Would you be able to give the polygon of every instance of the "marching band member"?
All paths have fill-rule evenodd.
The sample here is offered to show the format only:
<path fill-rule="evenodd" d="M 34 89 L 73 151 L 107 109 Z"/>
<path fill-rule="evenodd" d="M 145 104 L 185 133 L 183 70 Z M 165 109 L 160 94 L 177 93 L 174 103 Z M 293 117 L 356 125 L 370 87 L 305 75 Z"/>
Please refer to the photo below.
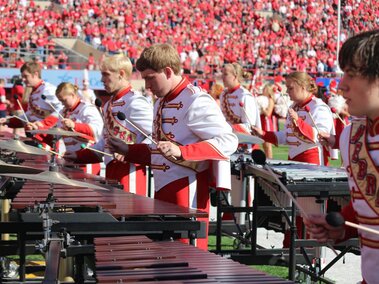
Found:
<path fill-rule="evenodd" d="M 110 146 L 113 151 L 125 155 L 125 159 L 131 162 L 149 164 L 154 171 L 155 198 L 187 207 L 209 211 L 209 182 L 211 170 L 215 172 L 217 188 L 230 189 L 230 169 L 229 156 L 236 150 L 238 141 L 231 128 L 225 120 L 215 100 L 200 88 L 194 86 L 185 78 L 180 75 L 181 68 L 179 54 L 170 44 L 156 44 L 144 50 L 135 65 L 145 81 L 146 89 L 150 89 L 158 98 L 154 107 L 154 120 L 153 137 L 155 142 L 149 145 L 143 144 L 129 145 L 118 139 L 110 139 Z M 197 239 L 197 245 L 203 249 L 207 250 L 207 239 Z M 199 219 L 208 223 L 208 217 Z"/>
<path fill-rule="evenodd" d="M 103 131 L 103 120 L 96 106 L 88 102 L 82 101 L 78 91 L 78 87 L 70 83 L 64 82 L 58 85 L 56 92 L 57 97 L 64 107 L 60 114 L 62 118 L 58 121 L 57 126 L 65 130 L 70 130 L 74 132 L 84 134 L 84 137 L 72 136 L 62 136 L 65 148 L 65 153 L 64 158 L 71 160 L 71 154 L 81 150 L 82 148 L 82 144 L 89 144 L 89 140 L 93 143 L 97 142 L 102 135 Z M 100 170 L 100 163 L 94 164 L 87 164 L 85 168 L 85 172 L 95 174 L 99 174 Z"/>
<path fill-rule="evenodd" d="M 302 72 L 293 72 L 287 76 L 286 81 L 287 91 L 290 98 L 293 102 L 292 106 L 289 108 L 284 130 L 274 132 L 272 131 L 265 131 L 253 126 L 253 133 L 258 135 L 266 141 L 278 146 L 278 144 L 285 144 L 289 145 L 289 150 L 288 159 L 293 161 L 304 162 L 319 165 L 328 165 L 329 149 L 322 145 L 319 138 L 319 131 L 331 134 L 335 134 L 333 118 L 330 108 L 320 99 L 314 96 L 317 92 L 317 86 L 313 78 L 306 73 Z M 316 204 L 314 197 L 301 197 L 298 202 L 307 208 L 307 213 L 321 212 L 320 204 Z M 284 247 L 289 247 L 290 236 L 287 230 L 283 243 Z M 302 219 L 298 215 L 297 222 L 297 227 L 301 229 L 302 223 Z"/>
<path fill-rule="evenodd" d="M 339 147 L 344 165 L 347 171 L 351 197 L 351 201 L 349 205 L 342 209 L 342 214 L 345 220 L 365 226 L 375 230 L 379 230 L 379 207 L 378 196 L 379 136 L 379 47 L 379 31 L 375 30 L 355 35 L 345 41 L 339 54 L 339 64 L 344 74 L 339 84 L 339 88 L 348 106 L 349 113 L 355 117 L 350 125 L 345 127 L 339 140 Z M 379 258 L 379 235 L 343 226 L 335 227 L 328 225 L 323 214 L 310 215 L 305 221 L 308 231 L 312 237 L 321 242 L 332 240 L 341 241 L 356 236 L 360 238 L 361 266 L 363 283 L 377 283 L 379 276 L 377 265 Z M 324 132 L 322 135 L 333 145 L 336 139 Z"/>
<path fill-rule="evenodd" d="M 330 109 L 322 100 L 315 97 L 314 94 L 317 93 L 317 86 L 314 80 L 307 73 L 301 72 L 294 72 L 289 75 L 286 80 L 287 89 L 290 99 L 295 103 L 289 108 L 284 130 L 280 131 L 264 131 L 258 127 L 253 127 L 253 133 L 258 135 L 266 141 L 278 146 L 280 144 L 285 144 L 289 145 L 289 152 L 288 159 L 295 161 L 304 162 L 321 165 L 328 165 L 328 150 L 320 144 L 318 136 L 318 131 L 334 134 L 334 127 L 332 114 Z"/>
<path fill-rule="evenodd" d="M 275 131 L 275 128 L 273 119 L 274 113 L 273 114 L 275 103 L 275 86 L 271 84 L 266 84 L 263 89 L 262 94 L 256 98 L 260 113 L 260 117 L 263 131 Z M 271 159 L 273 158 L 272 151 L 272 145 L 268 142 L 264 142 L 263 147 L 267 158 Z"/>
<path fill-rule="evenodd" d="M 105 104 L 103 109 L 105 129 L 103 139 L 94 147 L 107 153 L 111 153 L 108 147 L 108 141 L 110 137 L 116 137 L 128 144 L 141 143 L 150 143 L 150 141 L 134 127 L 136 126 L 143 131 L 146 135 L 150 135 L 152 131 L 153 117 L 153 108 L 148 99 L 139 92 L 132 89 L 129 80 L 132 74 L 132 65 L 128 57 L 121 55 L 115 55 L 104 58 L 100 67 L 102 79 L 106 92 L 112 95 L 110 99 Z M 106 165 L 106 178 L 117 180 L 123 185 L 125 191 L 147 196 L 147 187 L 146 166 L 142 165 L 124 162 L 105 156 L 104 161 Z M 97 153 L 89 150 L 82 150 L 78 155 L 78 159 L 84 161 L 96 161 Z M 124 113 L 126 118 L 125 120 L 120 120 L 117 116 L 118 111 Z M 132 122 L 135 125 L 131 125 L 128 121 Z"/>
<path fill-rule="evenodd" d="M 220 96 L 220 102 L 222 111 L 228 123 L 233 127 L 235 131 L 250 134 L 251 126 L 261 127 L 261 121 L 258 106 L 255 98 L 248 90 L 241 86 L 244 73 L 242 67 L 237 63 L 225 64 L 222 74 L 222 78 L 225 89 L 223 93 Z"/>
<path fill-rule="evenodd" d="M 31 87 L 32 91 L 29 97 L 28 106 L 25 114 L 29 123 L 26 123 L 16 118 L 11 118 L 8 123 L 8 127 L 15 128 L 25 127 L 26 130 L 30 130 L 34 128 L 30 123 L 34 123 L 39 128 L 47 128 L 53 125 L 55 125 L 58 120 L 58 114 L 63 106 L 55 95 L 56 87 L 48 82 L 44 82 L 41 78 L 41 68 L 39 64 L 34 62 L 27 62 L 20 68 L 22 79 L 26 87 Z M 21 114 L 20 118 L 25 119 L 25 117 Z M 5 121 L 0 120 L 0 123 L 5 123 Z M 41 98 L 44 94 L 45 99 Z M 50 106 L 54 106 L 54 109 Z"/>
<path fill-rule="evenodd" d="M 220 103 L 222 111 L 227 121 L 233 128 L 236 133 L 241 132 L 246 134 L 250 134 L 250 130 L 252 126 L 261 127 L 260 115 L 256 98 L 245 88 L 241 84 L 244 78 L 244 72 L 242 66 L 237 63 L 231 63 L 225 65 L 222 72 L 222 78 L 225 89 L 220 96 Z M 243 178 L 238 176 L 232 175 L 232 186 L 233 190 L 230 192 L 231 204 L 238 207 L 245 206 L 245 194 Z M 253 182 L 251 178 L 249 178 L 249 185 L 248 204 L 252 205 L 253 187 Z M 245 213 L 236 214 L 237 223 L 244 224 L 244 219 Z M 224 214 L 223 219 L 226 219 L 230 218 L 230 214 Z M 243 148 L 247 146 L 242 144 L 239 146 Z M 254 145 L 253 148 L 257 148 L 259 146 Z"/>

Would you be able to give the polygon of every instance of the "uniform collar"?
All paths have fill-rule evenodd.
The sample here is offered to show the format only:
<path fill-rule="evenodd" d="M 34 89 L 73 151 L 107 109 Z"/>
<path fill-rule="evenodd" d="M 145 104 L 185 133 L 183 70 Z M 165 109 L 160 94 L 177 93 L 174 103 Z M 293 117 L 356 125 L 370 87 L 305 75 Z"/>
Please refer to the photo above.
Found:
<path fill-rule="evenodd" d="M 313 95 L 310 95 L 308 98 L 299 104 L 298 105 L 299 108 L 303 108 L 304 107 L 313 99 Z"/>
<path fill-rule="evenodd" d="M 79 98 L 76 103 L 74 105 L 70 110 L 72 112 L 78 107 L 81 102 L 81 101 Z"/>
<path fill-rule="evenodd" d="M 190 85 L 190 83 L 187 78 L 183 77 L 182 78 L 178 85 L 171 91 L 166 95 L 164 99 L 166 102 L 170 101 L 174 99 L 186 88 L 189 83 Z"/>
<path fill-rule="evenodd" d="M 43 83 L 43 80 L 41 80 L 36 86 L 32 88 L 32 92 L 36 91 Z"/>
<path fill-rule="evenodd" d="M 240 88 L 240 84 L 238 84 L 238 85 L 231 89 L 232 90 L 227 90 L 227 94 L 230 94 L 234 92 L 238 89 Z"/>
<path fill-rule="evenodd" d="M 369 133 L 371 136 L 375 136 L 379 134 L 379 117 L 378 117 L 373 120 L 367 120 L 369 121 L 368 125 Z"/>
<path fill-rule="evenodd" d="M 112 101 L 118 100 L 119 99 L 129 92 L 131 90 L 131 86 L 127 86 L 129 87 L 122 89 L 116 93 L 112 99 Z"/>

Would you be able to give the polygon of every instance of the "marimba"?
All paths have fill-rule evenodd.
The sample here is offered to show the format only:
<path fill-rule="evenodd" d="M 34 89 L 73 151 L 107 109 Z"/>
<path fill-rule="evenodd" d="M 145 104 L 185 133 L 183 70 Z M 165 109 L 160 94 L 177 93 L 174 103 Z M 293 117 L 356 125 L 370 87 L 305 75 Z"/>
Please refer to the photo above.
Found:
<path fill-rule="evenodd" d="M 200 250 L 195 247 L 184 244 L 177 241 L 166 241 L 154 242 L 143 236 L 135 236 L 131 237 L 101 238 L 94 239 L 94 243 L 96 267 L 95 276 L 98 284 L 143 282 L 147 283 L 226 283 L 230 284 L 239 283 L 293 283 L 293 282 L 271 276 L 240 264 L 230 259 L 224 258 L 209 252 Z"/>
<path fill-rule="evenodd" d="M 87 187 L 73 187 L 40 181 L 26 180 L 22 185 L 20 189 L 15 192 L 12 202 L 12 211 L 9 215 L 9 219 L 0 223 L 0 233 L 18 233 L 18 244 L 0 248 L 1 255 L 20 254 L 20 281 L 25 282 L 25 260 L 27 241 L 38 240 L 44 238 L 44 222 L 41 218 L 41 214 L 35 209 L 42 204 L 47 203 L 46 198 L 53 192 L 51 203 L 55 206 L 49 212 L 49 217 L 52 221 L 50 230 L 55 239 L 63 231 L 75 237 L 75 241 L 81 243 L 70 245 L 64 250 L 65 256 L 76 256 L 82 253 L 88 253 L 88 247 L 81 244 L 89 242 L 95 237 L 106 236 L 134 235 L 143 234 L 157 240 L 175 238 L 189 238 L 204 237 L 205 226 L 195 219 L 199 217 L 207 217 L 207 212 L 182 207 L 169 203 L 125 192 L 108 184 L 104 179 L 81 172 L 72 168 L 59 167 L 59 171 L 73 180 L 86 181 Z M 46 157 L 40 159 L 23 155 L 24 165 L 31 166 L 44 170 L 49 167 Z M 51 242 L 54 251 L 59 252 L 60 242 Z M 104 186 L 104 190 L 90 188 L 92 184 Z"/>

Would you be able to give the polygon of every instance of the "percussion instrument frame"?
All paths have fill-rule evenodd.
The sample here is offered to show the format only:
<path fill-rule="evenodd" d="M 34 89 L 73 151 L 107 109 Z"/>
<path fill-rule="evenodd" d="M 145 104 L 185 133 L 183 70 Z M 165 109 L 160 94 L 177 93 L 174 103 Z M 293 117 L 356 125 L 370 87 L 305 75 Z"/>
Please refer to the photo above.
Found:
<path fill-rule="evenodd" d="M 224 254 L 230 254 L 232 259 L 247 264 L 273 264 L 273 261 L 282 265 L 287 263 L 289 270 L 289 280 L 295 280 L 295 273 L 296 269 L 300 270 L 313 278 L 326 283 L 332 283 L 323 277 L 324 273 L 348 252 L 359 253 L 359 243 L 357 239 L 352 239 L 338 245 L 342 252 L 337 256 L 323 269 L 318 268 L 313 270 L 311 257 L 314 251 L 308 247 L 319 247 L 327 244 L 320 244 L 314 240 L 297 239 L 297 235 L 296 218 L 291 218 L 291 216 L 296 216 L 297 209 L 295 204 L 292 201 L 290 206 L 261 206 L 259 202 L 261 194 L 265 194 L 263 190 L 263 185 L 277 192 L 282 192 L 274 177 L 264 168 L 249 161 L 240 163 L 238 168 L 241 178 L 245 179 L 250 176 L 254 177 L 254 183 L 255 185 L 253 207 L 243 207 L 223 206 L 220 201 L 217 215 L 216 248 L 215 253 Z M 304 177 L 292 177 L 289 170 L 276 173 L 281 181 L 292 194 L 295 198 L 302 197 L 312 197 L 321 202 L 333 198 L 340 197 L 350 199 L 350 194 L 346 175 L 342 169 L 325 167 L 303 163 L 293 162 L 295 168 L 305 168 Z M 248 213 L 253 212 L 253 218 L 251 232 L 249 232 L 249 239 L 245 241 L 251 245 L 251 249 L 229 250 L 221 250 L 221 212 L 244 212 Z M 259 226 L 258 221 L 261 216 L 269 216 L 273 214 L 280 214 L 285 217 L 290 229 L 290 247 L 287 249 L 265 249 L 257 244 L 257 230 Z M 331 172 L 331 176 L 322 176 L 318 178 L 313 178 L 307 175 L 318 168 L 323 170 L 327 170 Z M 276 161 L 272 160 L 267 163 L 272 166 L 275 173 L 275 165 L 287 164 L 291 164 L 291 161 Z M 307 271 L 296 263 L 305 263 L 311 268 Z M 300 248 L 300 255 L 297 253 Z"/>

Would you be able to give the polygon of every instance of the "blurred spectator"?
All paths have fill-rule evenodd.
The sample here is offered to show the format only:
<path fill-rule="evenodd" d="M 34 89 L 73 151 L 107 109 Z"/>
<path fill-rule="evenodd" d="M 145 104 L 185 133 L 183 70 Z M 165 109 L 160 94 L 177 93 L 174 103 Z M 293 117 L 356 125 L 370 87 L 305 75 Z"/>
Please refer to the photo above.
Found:
<path fill-rule="evenodd" d="M 89 81 L 85 79 L 83 81 L 83 86 L 82 88 L 78 93 L 82 100 L 86 102 L 90 102 L 90 103 L 94 104 L 96 99 L 96 96 L 93 90 L 89 88 Z"/>
<path fill-rule="evenodd" d="M 308 1 L 269 0 L 258 1 L 198 0 L 195 7 L 194 1 L 175 1 L 167 3 L 161 0 L 154 1 L 144 0 L 121 1 L 99 0 L 82 1 L 64 0 L 61 12 L 52 8 L 43 9 L 32 1 L 24 7 L 25 0 L 12 1 L 3 8 L 0 20 L 1 48 L 17 48 L 21 55 L 25 52 L 38 51 L 40 56 L 52 52 L 49 37 L 80 37 L 88 43 L 101 50 L 115 53 L 124 44 L 131 59 L 137 58 L 141 49 L 148 46 L 153 42 L 169 42 L 175 45 L 179 52 L 186 52 L 191 59 L 191 73 L 197 72 L 195 66 L 199 57 L 206 57 L 206 63 L 214 66 L 203 73 L 214 71 L 215 61 L 226 62 L 238 62 L 250 68 L 261 67 L 271 69 L 277 67 L 286 73 L 299 67 L 309 72 L 316 72 L 319 60 L 326 64 L 326 71 L 331 72 L 335 71 L 337 40 L 336 32 L 337 20 L 337 1 L 326 1 L 322 0 Z M 360 31 L 379 28 L 379 5 L 370 3 L 373 1 L 346 0 L 346 5 L 342 7 L 341 44 L 350 35 Z M 267 12 L 264 17 L 260 11 Z M 215 52 L 219 58 L 214 58 Z"/>
<path fill-rule="evenodd" d="M 87 68 L 89 70 L 94 70 L 95 68 L 95 59 L 93 53 L 90 52 L 88 57 Z"/>
<path fill-rule="evenodd" d="M 0 118 L 6 117 L 7 113 L 7 107 L 9 104 L 9 102 L 6 97 L 6 92 L 4 86 L 5 88 L 5 79 L 1 78 L 0 79 Z"/>
<path fill-rule="evenodd" d="M 67 60 L 68 58 L 66 54 L 65 54 L 63 50 L 61 50 L 60 54 L 58 56 L 58 68 L 61 69 L 66 69 L 67 64 Z"/>

